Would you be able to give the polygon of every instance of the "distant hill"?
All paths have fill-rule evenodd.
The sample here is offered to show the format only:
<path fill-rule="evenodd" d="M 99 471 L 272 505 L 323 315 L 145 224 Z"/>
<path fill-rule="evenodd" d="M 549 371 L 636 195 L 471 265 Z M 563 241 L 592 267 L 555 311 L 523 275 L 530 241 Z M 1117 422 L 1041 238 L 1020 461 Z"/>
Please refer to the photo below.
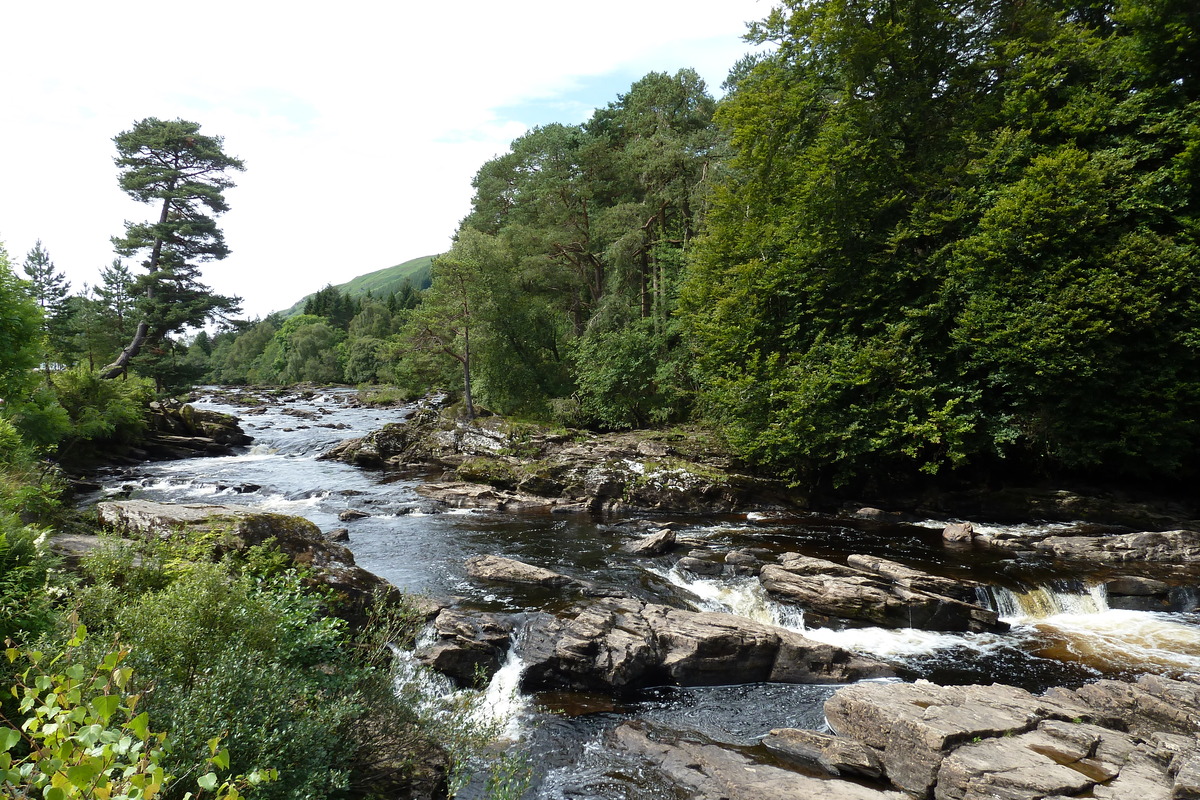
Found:
<path fill-rule="evenodd" d="M 345 283 L 334 285 L 338 290 L 352 297 L 360 297 L 370 291 L 374 297 L 385 298 L 392 293 L 401 289 L 407 280 L 417 289 L 428 288 L 432 261 L 436 256 L 431 255 L 416 258 L 397 265 L 358 276 Z M 285 317 L 293 316 L 302 312 L 306 302 L 312 295 L 310 294 L 299 300 L 296 304 L 280 313 Z"/>

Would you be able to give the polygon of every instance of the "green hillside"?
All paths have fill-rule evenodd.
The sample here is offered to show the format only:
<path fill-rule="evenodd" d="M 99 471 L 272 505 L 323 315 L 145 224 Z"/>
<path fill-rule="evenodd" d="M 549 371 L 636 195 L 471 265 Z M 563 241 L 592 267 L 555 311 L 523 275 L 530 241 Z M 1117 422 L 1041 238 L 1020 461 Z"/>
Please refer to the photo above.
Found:
<path fill-rule="evenodd" d="M 355 277 L 346 283 L 335 285 L 338 290 L 352 297 L 360 297 L 370 291 L 374 297 L 386 297 L 392 293 L 400 290 L 407 280 L 417 289 L 424 289 L 430 284 L 431 263 L 436 256 L 430 255 L 413 259 L 393 266 Z M 281 312 L 286 318 L 301 313 L 311 294 L 302 298 L 291 307 Z"/>

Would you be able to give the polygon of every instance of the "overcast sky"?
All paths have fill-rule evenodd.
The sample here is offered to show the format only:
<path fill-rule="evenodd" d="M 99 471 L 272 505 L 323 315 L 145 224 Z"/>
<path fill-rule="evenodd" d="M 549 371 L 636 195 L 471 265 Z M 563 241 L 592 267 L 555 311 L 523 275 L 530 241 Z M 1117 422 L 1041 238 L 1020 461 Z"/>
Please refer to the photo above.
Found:
<path fill-rule="evenodd" d="M 696 68 L 716 96 L 731 65 L 750 48 L 741 39 L 747 22 L 767 16 L 771 0 L 614 0 L 588 4 L 556 0 L 308 3 L 210 0 L 206 1 L 6 2 L 0 16 L 5 41 L 0 48 L 0 237 L 16 270 L 39 237 L 76 292 L 114 258 L 109 238 L 122 232 L 124 220 L 146 221 L 156 212 L 125 197 L 117 186 L 112 137 L 144 117 L 192 119 L 206 134 L 224 136 L 226 153 L 244 159 L 247 169 L 226 196 L 232 209 L 219 219 L 233 254 L 203 267 L 206 282 L 218 292 L 244 297 L 245 316 L 264 316 L 325 285 L 447 248 L 458 222 L 469 210 L 472 177 L 483 162 L 506 151 L 510 142 L 535 124 L 581 122 L 647 72 Z"/>

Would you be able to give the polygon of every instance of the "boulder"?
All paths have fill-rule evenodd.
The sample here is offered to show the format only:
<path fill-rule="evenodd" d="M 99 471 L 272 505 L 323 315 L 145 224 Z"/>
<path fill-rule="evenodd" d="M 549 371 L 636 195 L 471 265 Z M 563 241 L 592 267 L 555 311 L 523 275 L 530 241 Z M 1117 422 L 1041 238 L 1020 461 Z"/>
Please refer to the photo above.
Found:
<path fill-rule="evenodd" d="M 525 691 L 560 690 L 621 692 L 666 683 L 681 685 L 713 685 L 770 681 L 789 683 L 841 683 L 892 674 L 885 664 L 830 645 L 815 642 L 793 632 L 728 614 L 686 611 L 629 598 L 604 598 L 560 619 L 548 614 L 535 615 L 525 628 L 521 651 L 526 667 L 521 683 Z"/>
<path fill-rule="evenodd" d="M 664 554 L 673 548 L 676 543 L 676 532 L 672 529 L 661 529 L 655 533 L 642 537 L 635 541 L 627 544 L 621 549 L 628 553 L 640 556 L 656 556 Z"/>
<path fill-rule="evenodd" d="M 465 563 L 467 575 L 476 580 L 505 583 L 524 584 L 548 587 L 561 587 L 579 583 L 573 579 L 561 574 L 516 560 L 494 555 L 481 554 L 470 557 Z"/>
<path fill-rule="evenodd" d="M 775 765 L 758 762 L 743 753 L 691 736 L 686 737 L 650 727 L 644 723 L 626 722 L 617 727 L 610 736 L 614 747 L 647 763 L 678 788 L 683 795 L 695 800 L 796 800 L 800 798 L 819 798 L 823 800 L 907 800 L 899 793 L 842 781 L 828 780 L 791 771 Z"/>
<path fill-rule="evenodd" d="M 942 531 L 942 536 L 945 541 L 954 542 L 971 542 L 975 537 L 975 533 L 973 524 L 969 522 L 962 522 L 948 524 Z"/>
<path fill-rule="evenodd" d="M 847 565 L 869 571 L 889 580 L 895 585 L 909 589 L 923 591 L 945 596 L 972 603 L 976 600 L 979 583 L 970 580 L 954 579 L 934 575 L 876 556 L 854 554 L 847 557 Z"/>
<path fill-rule="evenodd" d="M 345 509 L 339 513 L 338 517 L 339 521 L 345 522 L 354 521 L 370 517 L 370 514 L 356 509 Z"/>
<path fill-rule="evenodd" d="M 510 617 L 482 612 L 469 612 L 453 609 L 443 609 L 433 621 L 437 641 L 417 649 L 415 656 L 419 662 L 453 678 L 462 686 L 478 686 L 491 678 L 504 662 L 510 647 L 514 623 Z"/>
<path fill-rule="evenodd" d="M 864 569 L 792 553 L 780 557 L 780 565 L 765 565 L 759 573 L 760 581 L 769 594 L 778 600 L 799 605 L 814 620 L 844 620 L 895 628 L 917 628 L 942 631 L 998 631 L 1007 629 L 994 611 L 956 598 L 917 588 L 920 573 L 881 559 L 866 559 L 860 563 L 873 564 L 879 571 Z M 930 585 L 940 585 L 941 580 L 926 575 Z"/>

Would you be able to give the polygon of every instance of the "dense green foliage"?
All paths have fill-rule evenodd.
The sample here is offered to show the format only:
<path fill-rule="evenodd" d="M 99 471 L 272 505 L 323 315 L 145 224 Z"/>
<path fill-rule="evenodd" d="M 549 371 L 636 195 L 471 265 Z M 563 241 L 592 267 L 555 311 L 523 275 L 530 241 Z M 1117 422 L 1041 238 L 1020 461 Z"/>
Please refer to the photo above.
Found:
<path fill-rule="evenodd" d="M 708 409 L 724 423 L 735 445 L 750 457 L 796 478 L 885 476 L 968 465 L 1160 475 L 1195 469 L 1198 412 L 1196 189 L 1200 133 L 1191 63 L 1171 55 L 1185 40 L 1196 46 L 1196 12 L 1179 9 L 1170 26 L 1160 27 L 1163 4 L 1133 0 L 1110 5 L 990 2 L 831 2 L 789 3 L 754 29 L 757 40 L 777 42 L 778 50 L 742 74 L 719 113 L 736 152 L 714 204 L 686 286 L 686 320 L 696 339 Z"/>

